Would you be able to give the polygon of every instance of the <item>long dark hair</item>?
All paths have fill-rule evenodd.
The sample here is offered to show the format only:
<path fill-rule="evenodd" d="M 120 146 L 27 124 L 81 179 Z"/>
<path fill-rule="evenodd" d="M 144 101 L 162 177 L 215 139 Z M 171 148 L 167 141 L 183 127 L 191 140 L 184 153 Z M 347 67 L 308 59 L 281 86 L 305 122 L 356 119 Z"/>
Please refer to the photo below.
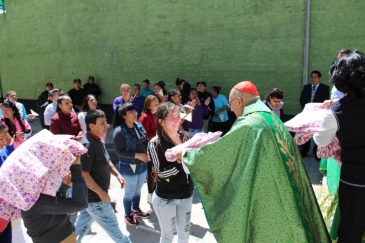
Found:
<path fill-rule="evenodd" d="M 164 95 L 167 95 L 167 92 L 165 88 L 166 84 L 165 85 L 164 81 L 160 81 L 153 86 L 159 86 L 162 90 Z"/>
<path fill-rule="evenodd" d="M 17 119 L 21 128 L 24 133 L 28 132 L 25 127 L 22 121 L 24 121 L 23 120 L 20 115 L 20 113 L 18 109 L 14 103 L 8 99 L 5 99 L 3 105 L 4 108 L 11 108 L 13 112 L 15 120 L 16 119 Z M 2 117 L 2 121 L 4 121 L 8 128 L 8 132 L 10 136 L 13 136 L 17 133 L 15 123 L 13 124 L 8 118 Z"/>
<path fill-rule="evenodd" d="M 171 89 L 173 90 L 168 91 L 167 96 L 167 101 L 174 103 L 172 100 L 173 95 L 174 96 L 179 92 L 181 95 L 180 90 L 176 89 Z"/>
<path fill-rule="evenodd" d="M 214 86 L 213 85 L 212 90 L 218 94 L 220 93 L 221 87 L 219 86 Z"/>
<path fill-rule="evenodd" d="M 119 126 L 124 123 L 124 117 L 128 111 L 136 110 L 136 108 L 134 104 L 128 102 L 121 105 L 118 105 L 118 106 L 114 114 L 113 121 L 113 126 L 115 129 L 118 125 Z"/>
<path fill-rule="evenodd" d="M 270 97 L 272 98 L 276 98 L 282 100 L 284 98 L 284 94 L 283 91 L 278 88 L 273 88 L 271 91 L 266 94 L 265 99 L 268 103 L 270 101 Z"/>
<path fill-rule="evenodd" d="M 96 97 L 94 95 L 90 94 L 88 94 L 88 95 L 84 97 L 81 107 L 81 111 L 85 111 L 86 112 L 90 110 L 88 103 L 88 102 L 91 98 L 95 98 L 96 101 Z M 99 109 L 99 106 L 97 105 L 96 109 Z"/>

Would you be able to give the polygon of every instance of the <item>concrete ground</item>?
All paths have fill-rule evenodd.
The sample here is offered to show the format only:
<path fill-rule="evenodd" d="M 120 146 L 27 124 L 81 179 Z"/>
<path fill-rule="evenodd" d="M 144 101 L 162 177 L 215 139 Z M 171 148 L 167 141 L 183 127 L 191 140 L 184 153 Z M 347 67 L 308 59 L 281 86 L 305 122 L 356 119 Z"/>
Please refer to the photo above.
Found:
<path fill-rule="evenodd" d="M 115 177 L 112 176 L 111 187 L 109 194 L 116 203 L 116 215 L 118 219 L 119 225 L 124 234 L 129 236 L 132 242 L 143 243 L 154 243 L 159 242 L 160 230 L 157 218 L 152 209 L 151 205 L 147 203 L 147 185 L 145 183 L 142 189 L 140 206 L 142 210 L 150 212 L 151 216 L 149 219 L 138 219 L 139 223 L 138 227 L 130 227 L 125 225 L 124 218 L 124 210 L 122 200 L 124 193 Z M 216 241 L 210 231 L 207 223 L 202 205 L 196 192 L 194 191 L 192 210 L 191 227 L 191 233 L 190 242 L 196 242 L 215 243 Z M 306 168 L 314 189 L 317 194 L 320 190 L 320 186 L 322 181 L 322 175 L 318 170 L 319 164 L 312 155 L 310 155 L 304 159 L 304 164 Z M 100 226 L 95 223 L 92 226 L 91 232 L 83 239 L 82 243 L 111 243 L 113 242 Z M 112 131 L 109 132 L 106 138 L 107 149 L 111 156 L 113 162 L 117 163 L 117 158 L 114 153 L 112 143 Z M 33 130 L 33 134 L 41 130 L 39 120 L 35 119 L 35 120 L 29 122 Z M 177 242 L 176 236 L 173 242 Z M 29 238 L 29 243 L 32 242 Z"/>

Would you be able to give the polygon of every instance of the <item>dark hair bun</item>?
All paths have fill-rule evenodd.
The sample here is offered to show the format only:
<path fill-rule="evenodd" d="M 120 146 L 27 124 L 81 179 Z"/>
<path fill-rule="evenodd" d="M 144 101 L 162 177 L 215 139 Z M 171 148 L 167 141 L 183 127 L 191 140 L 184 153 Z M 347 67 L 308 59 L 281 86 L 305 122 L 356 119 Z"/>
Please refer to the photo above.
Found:
<path fill-rule="evenodd" d="M 167 85 L 163 82 L 165 81 L 160 81 L 156 84 L 158 84 L 163 88 Z"/>

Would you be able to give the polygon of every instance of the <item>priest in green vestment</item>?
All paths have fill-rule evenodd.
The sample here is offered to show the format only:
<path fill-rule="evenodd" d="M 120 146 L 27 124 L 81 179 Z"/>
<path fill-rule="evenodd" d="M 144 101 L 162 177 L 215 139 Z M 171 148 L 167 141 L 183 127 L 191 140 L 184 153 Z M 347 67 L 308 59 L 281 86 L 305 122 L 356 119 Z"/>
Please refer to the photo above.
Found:
<path fill-rule="evenodd" d="M 299 151 L 291 136 L 281 121 L 264 103 L 260 101 L 256 87 L 249 81 L 245 81 L 238 84 L 231 90 L 229 105 L 238 118 L 229 132 L 217 141 L 207 144 L 199 149 L 189 149 L 178 153 L 177 160 L 187 165 L 203 205 L 208 223 L 218 243 L 236 243 L 254 242 L 261 243 L 272 242 L 299 243 L 303 242 L 320 243 L 331 242 L 316 199 L 312 186 L 307 174 Z"/>

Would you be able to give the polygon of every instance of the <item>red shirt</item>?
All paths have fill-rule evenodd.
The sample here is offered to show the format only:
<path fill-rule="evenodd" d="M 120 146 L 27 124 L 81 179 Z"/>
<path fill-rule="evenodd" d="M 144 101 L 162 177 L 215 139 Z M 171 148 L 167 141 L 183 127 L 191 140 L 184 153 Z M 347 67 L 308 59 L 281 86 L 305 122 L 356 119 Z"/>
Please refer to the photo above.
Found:
<path fill-rule="evenodd" d="M 148 139 L 149 140 L 156 136 L 156 119 L 154 114 L 149 114 L 143 113 L 140 118 L 140 122 L 143 126 L 146 131 Z"/>
<path fill-rule="evenodd" d="M 54 114 L 51 120 L 50 127 L 50 131 L 54 134 L 64 134 L 76 136 L 82 135 L 83 133 L 82 129 L 79 123 L 78 117 L 75 113 L 71 113 L 67 115 L 63 113 L 61 112 L 63 111 L 58 111 L 58 112 Z"/>

